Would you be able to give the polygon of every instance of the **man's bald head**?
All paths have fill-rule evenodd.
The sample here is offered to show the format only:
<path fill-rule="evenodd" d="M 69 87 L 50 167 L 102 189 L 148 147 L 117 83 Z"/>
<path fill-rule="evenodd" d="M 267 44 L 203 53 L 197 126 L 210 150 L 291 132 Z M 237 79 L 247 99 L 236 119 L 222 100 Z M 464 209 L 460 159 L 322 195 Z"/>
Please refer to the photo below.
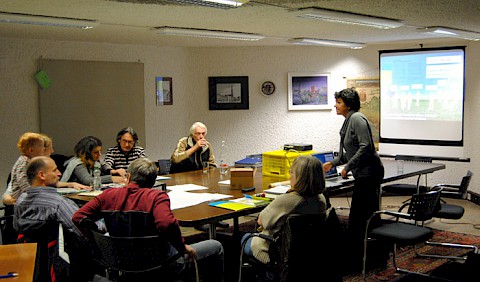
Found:
<path fill-rule="evenodd" d="M 56 187 L 58 183 L 61 174 L 56 165 L 54 161 L 49 157 L 43 156 L 39 156 L 31 159 L 27 167 L 27 178 L 32 187 L 41 186 L 45 186 Z"/>

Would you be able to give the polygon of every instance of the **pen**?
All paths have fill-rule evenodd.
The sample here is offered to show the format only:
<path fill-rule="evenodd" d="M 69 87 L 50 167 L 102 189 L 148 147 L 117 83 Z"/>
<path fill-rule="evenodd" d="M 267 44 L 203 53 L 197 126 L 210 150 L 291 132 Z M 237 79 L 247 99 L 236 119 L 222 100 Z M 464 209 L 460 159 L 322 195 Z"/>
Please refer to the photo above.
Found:
<path fill-rule="evenodd" d="M 12 272 L 8 273 L 4 275 L 0 275 L 0 279 L 2 278 L 6 278 L 15 277 L 19 275 L 18 273 L 17 273 Z"/>
<path fill-rule="evenodd" d="M 251 195 L 243 194 L 245 198 L 250 199 L 252 199 L 252 196 Z"/>

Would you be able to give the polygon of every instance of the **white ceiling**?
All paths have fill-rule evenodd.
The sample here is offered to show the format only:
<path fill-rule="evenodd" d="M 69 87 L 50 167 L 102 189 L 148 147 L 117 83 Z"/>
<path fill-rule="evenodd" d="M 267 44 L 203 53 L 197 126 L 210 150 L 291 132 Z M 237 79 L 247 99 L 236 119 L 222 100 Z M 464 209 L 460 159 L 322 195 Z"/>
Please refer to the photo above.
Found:
<path fill-rule="evenodd" d="M 285 46 L 289 38 L 302 37 L 359 42 L 369 45 L 391 43 L 425 44 L 450 41 L 443 39 L 433 39 L 429 36 L 416 32 L 416 27 L 441 26 L 480 32 L 480 1 L 476 0 L 320 0 L 254 0 L 238 8 L 220 9 L 188 5 L 173 4 L 167 1 L 151 0 L 0 0 L 0 12 L 94 20 L 101 24 L 90 30 L 0 23 L 0 37 L 33 38 L 56 40 L 171 46 Z M 403 21 L 405 25 L 399 28 L 388 30 L 303 19 L 293 16 L 290 10 L 307 7 L 317 7 L 395 19 Z M 265 39 L 253 42 L 158 35 L 151 29 L 162 26 L 183 27 L 253 33 L 265 35 Z"/>

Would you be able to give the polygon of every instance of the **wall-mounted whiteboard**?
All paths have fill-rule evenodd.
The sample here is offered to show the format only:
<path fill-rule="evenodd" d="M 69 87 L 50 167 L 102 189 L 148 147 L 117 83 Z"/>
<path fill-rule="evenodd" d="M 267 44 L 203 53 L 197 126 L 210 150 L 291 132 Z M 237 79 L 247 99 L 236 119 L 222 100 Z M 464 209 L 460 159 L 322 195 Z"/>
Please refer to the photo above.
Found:
<path fill-rule="evenodd" d="M 39 89 L 40 121 L 40 130 L 53 138 L 55 153 L 73 156 L 76 143 L 85 136 L 92 135 L 101 139 L 103 143 L 102 153 L 106 153 L 107 148 L 116 144 L 115 138 L 118 131 L 124 127 L 131 126 L 137 132 L 141 146 L 145 147 L 144 65 L 140 63 L 81 61 L 40 59 L 40 66 L 47 74 L 52 83 L 48 89 Z"/>

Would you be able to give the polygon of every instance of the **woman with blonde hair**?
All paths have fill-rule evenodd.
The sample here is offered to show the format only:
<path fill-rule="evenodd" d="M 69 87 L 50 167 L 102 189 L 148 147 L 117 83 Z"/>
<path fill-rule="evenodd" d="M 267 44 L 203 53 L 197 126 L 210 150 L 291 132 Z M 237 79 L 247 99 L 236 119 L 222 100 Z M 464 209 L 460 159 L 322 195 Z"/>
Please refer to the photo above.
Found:
<path fill-rule="evenodd" d="M 21 153 L 21 154 L 15 163 L 11 171 L 11 179 L 1 201 L 6 205 L 13 205 L 18 197 L 30 186 L 26 174 L 26 168 L 32 157 L 43 155 L 45 150 L 44 141 L 43 137 L 40 134 L 32 132 L 26 132 L 20 136 L 17 146 Z"/>
<path fill-rule="evenodd" d="M 257 221 L 262 234 L 270 236 L 273 236 L 280 231 L 285 223 L 286 219 L 291 213 L 312 214 L 326 214 L 327 208 L 326 197 L 322 194 L 325 189 L 325 179 L 323 170 L 323 166 L 320 160 L 312 156 L 300 156 L 295 159 L 290 170 L 290 180 L 291 188 L 286 194 L 280 195 L 263 210 L 260 213 Z M 259 261 L 266 264 L 270 263 L 269 250 L 269 242 L 261 237 L 251 237 L 246 243 L 244 251 L 244 255 L 252 256 Z M 247 233 L 242 239 L 242 243 L 249 237 L 250 233 Z"/>

